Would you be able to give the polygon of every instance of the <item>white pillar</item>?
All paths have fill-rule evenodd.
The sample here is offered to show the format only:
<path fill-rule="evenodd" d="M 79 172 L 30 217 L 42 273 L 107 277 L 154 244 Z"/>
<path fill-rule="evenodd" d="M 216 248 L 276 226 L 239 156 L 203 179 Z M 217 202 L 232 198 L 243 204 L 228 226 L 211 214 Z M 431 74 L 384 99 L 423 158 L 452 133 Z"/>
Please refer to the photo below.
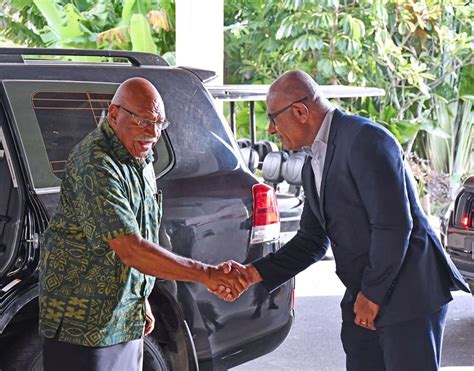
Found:
<path fill-rule="evenodd" d="M 176 64 L 179 66 L 186 66 L 193 67 L 215 71 L 218 76 L 211 84 L 216 85 L 223 85 L 224 45 L 224 0 L 176 0 Z"/>

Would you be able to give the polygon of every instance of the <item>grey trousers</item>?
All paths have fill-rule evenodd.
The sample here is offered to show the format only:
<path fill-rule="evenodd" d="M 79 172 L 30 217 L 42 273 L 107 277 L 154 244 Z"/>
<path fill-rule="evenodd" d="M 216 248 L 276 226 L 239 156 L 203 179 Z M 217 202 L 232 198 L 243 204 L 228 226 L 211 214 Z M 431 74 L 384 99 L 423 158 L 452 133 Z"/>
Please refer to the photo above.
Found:
<path fill-rule="evenodd" d="M 56 339 L 43 338 L 43 359 L 44 371 L 141 371 L 143 367 L 143 339 L 134 340 L 104 347 L 90 347 L 61 342 Z"/>

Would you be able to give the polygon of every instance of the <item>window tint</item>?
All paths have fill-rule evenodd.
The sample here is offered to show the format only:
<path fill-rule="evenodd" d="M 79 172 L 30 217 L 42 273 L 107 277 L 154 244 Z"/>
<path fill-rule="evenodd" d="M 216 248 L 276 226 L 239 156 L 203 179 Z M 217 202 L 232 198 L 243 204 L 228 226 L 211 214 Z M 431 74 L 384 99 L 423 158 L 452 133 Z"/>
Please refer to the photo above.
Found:
<path fill-rule="evenodd" d="M 38 122 L 45 145 L 52 172 L 58 177 L 62 178 L 67 158 L 69 153 L 76 144 L 90 132 L 99 125 L 102 116 L 106 116 L 106 111 L 114 94 L 79 92 L 53 92 L 37 92 L 32 99 L 33 106 Z"/>
<path fill-rule="evenodd" d="M 101 117 L 106 115 L 106 111 L 114 94 L 78 92 L 67 92 L 47 91 L 36 93 L 33 97 L 32 102 L 47 152 L 51 170 L 57 177 L 62 178 L 69 153 L 76 144 L 90 132 L 96 128 L 99 124 Z"/>

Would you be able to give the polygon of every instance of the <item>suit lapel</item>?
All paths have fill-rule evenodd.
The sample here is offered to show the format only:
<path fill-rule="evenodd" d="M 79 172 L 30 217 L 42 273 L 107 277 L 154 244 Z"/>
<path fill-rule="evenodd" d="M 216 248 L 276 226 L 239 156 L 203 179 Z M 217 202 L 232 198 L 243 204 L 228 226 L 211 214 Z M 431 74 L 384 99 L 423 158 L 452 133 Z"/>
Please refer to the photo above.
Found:
<path fill-rule="evenodd" d="M 319 202 L 320 203 L 321 213 L 324 219 L 324 209 L 325 191 L 325 187 L 328 170 L 331 164 L 336 147 L 334 143 L 335 143 L 336 136 L 340 119 L 342 118 L 343 114 L 340 110 L 336 109 L 334 112 L 331 124 L 328 141 L 323 171 L 321 182 Z"/>
<path fill-rule="evenodd" d="M 332 160 L 335 149 L 335 145 L 328 143 L 326 151 L 325 163 L 324 164 L 323 172 L 321 180 L 320 195 L 320 203 L 321 211 L 323 214 L 324 210 L 325 185 L 327 174 L 329 168 Z"/>
<path fill-rule="evenodd" d="M 325 222 L 321 211 L 319 199 L 317 192 L 315 183 L 314 174 L 311 164 L 311 157 L 307 156 L 302 171 L 302 180 L 306 198 L 308 201 L 311 209 L 320 222 L 323 227 L 325 226 Z"/>

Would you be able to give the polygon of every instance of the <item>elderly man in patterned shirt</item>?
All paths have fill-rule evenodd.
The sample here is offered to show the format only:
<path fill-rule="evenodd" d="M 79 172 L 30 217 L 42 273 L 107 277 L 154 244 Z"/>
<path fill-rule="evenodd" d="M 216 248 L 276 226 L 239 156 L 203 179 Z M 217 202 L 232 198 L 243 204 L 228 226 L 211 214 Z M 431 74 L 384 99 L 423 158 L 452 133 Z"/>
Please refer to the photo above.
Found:
<path fill-rule="evenodd" d="M 224 274 L 216 267 L 175 255 L 158 245 L 158 233 L 161 216 L 161 194 L 156 188 L 152 149 L 169 123 L 165 118 L 164 104 L 156 88 L 147 79 L 131 78 L 122 83 L 113 97 L 107 118 L 71 151 L 63 180 L 59 205 L 44 235 L 40 268 L 40 333 L 44 337 L 43 352 L 45 370 L 140 370 L 142 366 L 143 336 L 153 331 L 154 319 L 147 298 L 153 288 L 155 277 L 174 280 L 199 282 L 214 291 L 221 283 L 234 293 L 241 291 L 246 282 Z"/>

